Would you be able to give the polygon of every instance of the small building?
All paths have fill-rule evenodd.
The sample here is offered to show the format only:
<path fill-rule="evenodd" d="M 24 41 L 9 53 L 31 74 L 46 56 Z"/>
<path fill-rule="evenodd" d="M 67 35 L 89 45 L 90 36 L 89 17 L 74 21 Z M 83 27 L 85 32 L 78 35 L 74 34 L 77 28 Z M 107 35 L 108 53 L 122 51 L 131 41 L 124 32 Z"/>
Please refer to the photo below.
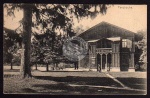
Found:
<path fill-rule="evenodd" d="M 135 70 L 135 62 L 134 58 L 135 50 L 135 45 L 134 43 L 141 39 L 137 34 L 133 32 L 120 27 L 114 25 L 106 22 L 102 22 L 97 25 L 80 34 L 78 37 L 80 37 L 84 39 L 84 40 L 88 42 L 88 48 L 89 46 L 88 54 L 85 56 L 86 57 L 78 62 L 79 67 L 81 67 L 88 68 L 92 70 L 104 72 L 109 71 L 119 72 L 120 71 L 125 71 L 134 72 Z"/>

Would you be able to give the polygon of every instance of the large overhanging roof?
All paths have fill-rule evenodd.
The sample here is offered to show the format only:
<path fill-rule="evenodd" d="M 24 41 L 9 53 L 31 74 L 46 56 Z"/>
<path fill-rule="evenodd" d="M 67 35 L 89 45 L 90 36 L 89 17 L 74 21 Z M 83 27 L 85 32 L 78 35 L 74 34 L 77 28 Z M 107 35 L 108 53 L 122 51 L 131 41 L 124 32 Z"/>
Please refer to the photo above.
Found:
<path fill-rule="evenodd" d="M 128 30 L 114 25 L 106 22 L 102 22 L 94 26 L 80 34 L 78 36 L 82 38 L 87 41 L 97 39 L 103 38 L 103 37 L 105 38 L 112 37 L 116 36 L 114 37 L 119 37 L 127 39 L 129 37 L 133 37 L 135 41 L 138 41 L 142 39 L 142 37 L 138 34 Z"/>
<path fill-rule="evenodd" d="M 95 40 L 90 40 L 86 42 L 96 42 L 100 40 L 101 39 L 97 39 Z"/>
<path fill-rule="evenodd" d="M 110 38 L 106 38 L 109 40 L 114 41 L 112 42 L 116 41 L 120 41 L 121 39 L 121 37 L 112 37 Z"/>
<path fill-rule="evenodd" d="M 112 37 L 108 38 L 105 39 L 115 42 L 116 41 L 120 41 L 121 39 L 121 37 Z M 86 42 L 96 42 L 102 39 L 97 39 L 95 40 L 90 40 Z"/>

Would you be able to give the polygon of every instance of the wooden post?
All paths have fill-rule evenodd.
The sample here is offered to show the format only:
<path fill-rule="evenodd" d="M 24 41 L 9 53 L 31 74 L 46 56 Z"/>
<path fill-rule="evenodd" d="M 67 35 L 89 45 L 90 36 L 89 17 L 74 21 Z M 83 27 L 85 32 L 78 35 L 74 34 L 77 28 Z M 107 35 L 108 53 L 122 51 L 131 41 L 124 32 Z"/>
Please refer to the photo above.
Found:
<path fill-rule="evenodd" d="M 80 56 L 78 56 L 78 69 L 80 66 L 80 62 L 81 64 L 80 57 Z"/>
<path fill-rule="evenodd" d="M 131 55 L 131 60 L 128 71 L 131 72 L 135 72 L 134 63 L 134 53 L 129 54 Z"/>
<path fill-rule="evenodd" d="M 120 69 L 120 53 L 118 53 L 118 66 Z"/>
<path fill-rule="evenodd" d="M 107 62 L 107 53 L 106 55 L 106 64 L 105 69 L 107 72 L 107 65 L 108 67 Z"/>
<path fill-rule="evenodd" d="M 112 66 L 110 67 L 114 67 L 114 53 L 112 53 Z"/>
<path fill-rule="evenodd" d="M 35 64 L 36 69 L 34 70 L 37 70 L 37 64 Z"/>
<path fill-rule="evenodd" d="M 49 71 L 48 66 L 48 62 L 46 65 L 46 71 Z"/>
<path fill-rule="evenodd" d="M 114 65 L 115 61 L 114 63 L 115 58 L 114 60 L 115 50 L 115 46 L 113 42 L 112 47 L 112 66 L 110 67 L 115 67 L 115 63 Z"/>
<path fill-rule="evenodd" d="M 11 66 L 11 71 L 13 68 L 13 64 L 12 59 L 10 64 Z"/>
<path fill-rule="evenodd" d="M 101 56 L 101 72 L 102 70 L 102 54 L 100 54 Z"/>

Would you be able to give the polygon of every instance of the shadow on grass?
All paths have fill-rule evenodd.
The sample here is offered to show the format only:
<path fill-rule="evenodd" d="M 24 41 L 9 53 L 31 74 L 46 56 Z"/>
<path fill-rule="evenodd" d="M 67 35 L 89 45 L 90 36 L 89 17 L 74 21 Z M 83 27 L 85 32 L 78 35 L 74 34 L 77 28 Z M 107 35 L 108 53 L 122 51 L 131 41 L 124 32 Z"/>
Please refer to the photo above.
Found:
<path fill-rule="evenodd" d="M 35 78 L 44 80 L 48 80 L 53 81 L 67 83 L 71 84 L 86 85 L 90 85 L 105 86 L 110 86 L 121 87 L 121 85 L 117 83 L 110 78 L 104 77 L 86 77 L 72 76 L 62 77 L 58 77 L 44 76 L 35 76 Z"/>
<path fill-rule="evenodd" d="M 20 72 L 20 69 L 4 69 L 4 72 Z"/>
<path fill-rule="evenodd" d="M 63 83 L 59 83 L 57 84 L 45 84 L 47 85 L 43 84 L 45 85 L 41 84 L 33 85 L 33 87 L 36 87 L 43 88 L 43 92 L 42 90 L 43 93 L 48 93 L 49 92 L 55 94 L 60 94 L 58 93 L 63 94 L 80 94 L 87 93 L 85 94 L 91 93 L 92 94 L 95 90 L 94 89 L 90 90 L 87 90 L 90 88 L 85 86 L 83 87 L 73 87 L 68 85 L 68 84 Z"/>
<path fill-rule="evenodd" d="M 111 79 L 106 77 L 85 77 L 73 76 L 61 77 L 43 76 L 36 76 L 32 79 L 34 80 L 27 81 L 17 82 L 19 83 L 15 84 L 16 82 L 11 79 L 16 79 L 16 78 L 9 79 L 9 78 L 4 78 L 6 79 L 4 83 L 5 83 L 6 89 L 5 87 L 5 92 L 12 93 L 14 92 L 19 93 L 33 93 L 40 94 L 38 93 L 45 94 L 52 94 L 59 95 L 57 94 L 64 95 L 83 95 L 104 94 L 111 95 L 109 94 L 117 95 L 124 94 L 122 95 L 129 94 L 145 94 L 145 91 L 135 91 L 114 89 L 106 88 L 99 88 L 87 86 L 83 86 L 85 85 L 89 85 L 106 86 L 111 86 L 120 87 L 120 85 L 115 82 Z M 143 80 L 139 79 L 139 80 L 132 78 L 127 79 L 125 78 L 120 78 L 122 79 L 117 79 L 120 80 L 122 83 L 122 81 L 126 83 L 131 83 L 131 84 L 127 86 L 129 86 L 133 83 L 143 83 Z M 84 85 L 82 86 L 72 86 L 68 84 L 73 84 Z M 9 83 L 6 83 L 11 81 L 10 80 L 13 82 Z M 50 82 L 52 81 L 55 81 L 55 83 Z M 43 82 L 42 80 L 48 80 Z M 29 83 L 31 85 L 25 85 Z"/>
<path fill-rule="evenodd" d="M 72 71 L 62 70 L 50 70 L 48 71 L 40 71 L 43 72 L 88 72 L 86 71 L 80 71 L 76 70 Z"/>
<path fill-rule="evenodd" d="M 132 94 L 130 95 L 134 94 L 138 95 L 139 94 L 145 94 L 145 92 L 141 91 L 136 91 L 124 90 L 114 89 L 102 88 L 98 88 L 86 86 L 74 87 L 67 85 L 69 84 L 63 83 L 60 83 L 56 84 L 45 84 L 47 85 L 42 84 L 38 84 L 32 85 L 32 87 L 36 87 L 43 88 L 43 89 L 42 93 L 46 93 L 47 95 L 47 93 L 56 94 L 71 95 L 69 94 L 74 95 L 95 95 L 93 94 L 100 95 L 119 95 Z"/>
<path fill-rule="evenodd" d="M 143 78 L 132 78 L 128 77 L 130 78 L 117 78 L 118 80 L 127 86 L 131 88 L 138 89 L 142 89 L 146 90 L 147 88 L 147 79 Z"/>
<path fill-rule="evenodd" d="M 30 93 L 37 93 L 37 91 L 29 88 L 20 89 L 23 91 L 21 92 Z"/>

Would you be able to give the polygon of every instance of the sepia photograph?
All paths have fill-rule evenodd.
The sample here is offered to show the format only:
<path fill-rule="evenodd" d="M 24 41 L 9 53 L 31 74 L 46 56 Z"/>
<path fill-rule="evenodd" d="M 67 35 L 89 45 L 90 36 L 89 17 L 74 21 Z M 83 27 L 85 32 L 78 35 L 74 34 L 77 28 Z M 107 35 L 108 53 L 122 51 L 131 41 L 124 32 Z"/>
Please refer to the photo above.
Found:
<path fill-rule="evenodd" d="M 147 24 L 147 5 L 145 4 L 104 4 L 61 4 L 19 3 L 4 3 L 3 6 L 3 94 L 36 94 L 59 95 L 147 95 Z"/>

